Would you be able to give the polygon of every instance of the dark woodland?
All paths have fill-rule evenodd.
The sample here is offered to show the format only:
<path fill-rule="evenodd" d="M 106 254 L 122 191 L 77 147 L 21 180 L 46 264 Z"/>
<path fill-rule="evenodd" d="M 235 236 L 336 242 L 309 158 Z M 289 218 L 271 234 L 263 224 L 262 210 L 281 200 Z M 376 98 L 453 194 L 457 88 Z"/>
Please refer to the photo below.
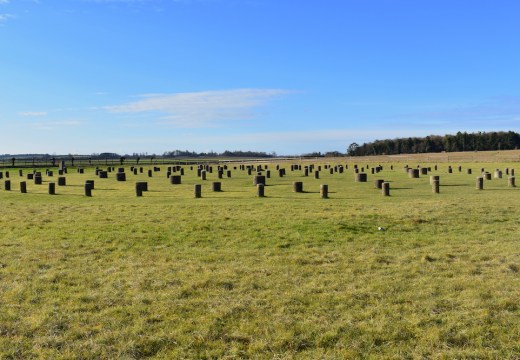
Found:
<path fill-rule="evenodd" d="M 503 150 L 512 150 L 520 148 L 520 134 L 512 131 L 506 132 L 481 132 L 475 133 L 459 132 L 454 135 L 432 135 L 424 137 L 417 137 L 401 138 L 382 140 L 377 140 L 360 145 L 353 143 L 347 148 L 347 155 L 352 156 L 385 155 L 422 153 L 451 152 L 476 151 Z"/>

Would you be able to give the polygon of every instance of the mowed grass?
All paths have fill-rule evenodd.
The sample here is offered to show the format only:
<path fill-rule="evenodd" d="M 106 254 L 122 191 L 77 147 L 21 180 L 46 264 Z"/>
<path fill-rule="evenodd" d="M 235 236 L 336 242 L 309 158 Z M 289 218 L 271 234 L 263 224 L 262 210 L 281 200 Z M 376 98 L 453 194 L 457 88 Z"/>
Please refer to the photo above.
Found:
<path fill-rule="evenodd" d="M 483 192 L 475 189 L 475 179 L 482 166 L 489 171 L 516 167 L 514 163 L 465 163 L 460 173 L 455 163 L 451 175 L 444 164 L 430 174 L 441 176 L 441 194 L 432 193 L 428 175 L 412 180 L 402 169 L 404 163 L 385 164 L 381 173 L 368 176 L 368 183 L 355 183 L 352 161 L 345 172 L 331 174 L 323 168 L 318 179 L 290 169 L 286 162 L 287 177 L 280 178 L 270 163 L 271 179 L 267 179 L 266 198 L 258 198 L 248 172 L 232 169 L 232 178 L 217 179 L 216 170 L 203 182 L 186 166 L 182 185 L 169 185 L 164 166 L 149 179 L 145 173 L 133 176 L 127 167 L 127 182 L 115 182 L 115 173 L 109 173 L 109 179 L 98 179 L 91 168 L 81 175 L 69 169 L 66 187 L 56 187 L 57 195 L 47 195 L 47 182 L 58 180 L 44 176 L 43 186 L 28 180 L 28 194 L 20 194 L 18 170 L 10 170 L 12 191 L 3 191 L 5 178 L 0 181 L 0 359 L 122 359 L 155 358 L 237 359 L 241 358 L 318 359 L 364 358 L 515 359 L 520 355 L 520 240 L 517 235 L 520 226 L 519 189 L 508 187 L 507 177 L 485 181 Z M 391 197 L 384 197 L 372 182 L 379 177 L 391 183 Z M 150 190 L 141 197 L 135 197 L 135 181 L 148 181 Z M 92 198 L 84 197 L 84 181 L 96 180 Z M 330 199 L 320 199 L 319 184 L 329 184 Z M 292 181 L 304 181 L 304 193 L 292 193 Z M 202 199 L 193 198 L 194 183 L 203 184 Z M 211 192 L 211 181 L 222 181 L 222 192 Z M 466 175 L 467 167 L 473 168 L 473 175 Z"/>

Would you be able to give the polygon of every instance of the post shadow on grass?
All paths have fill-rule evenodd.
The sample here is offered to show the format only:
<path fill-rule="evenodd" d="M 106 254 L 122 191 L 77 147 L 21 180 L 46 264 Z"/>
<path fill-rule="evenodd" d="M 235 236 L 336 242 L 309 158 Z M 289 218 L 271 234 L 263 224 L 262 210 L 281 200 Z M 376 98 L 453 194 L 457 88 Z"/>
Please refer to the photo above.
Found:
<path fill-rule="evenodd" d="M 392 186 L 391 190 L 413 190 L 413 188 L 411 187 L 394 187 Z M 385 183 L 393 184 L 392 183 L 394 182 L 392 181 L 385 181 Z"/>

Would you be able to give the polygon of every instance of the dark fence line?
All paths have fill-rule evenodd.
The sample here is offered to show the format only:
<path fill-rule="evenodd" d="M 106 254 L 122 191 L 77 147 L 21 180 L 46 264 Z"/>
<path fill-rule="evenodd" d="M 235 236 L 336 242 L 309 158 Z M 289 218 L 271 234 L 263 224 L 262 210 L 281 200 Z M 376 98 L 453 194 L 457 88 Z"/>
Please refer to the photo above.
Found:
<path fill-rule="evenodd" d="M 247 159 L 243 158 L 237 159 L 221 159 L 217 158 L 191 159 L 167 158 L 141 159 L 126 159 L 122 162 L 118 158 L 110 159 L 101 159 L 79 158 L 68 158 L 15 158 L 14 163 L 11 158 L 6 158 L 0 159 L 0 168 L 47 168 L 58 167 L 63 160 L 66 167 L 123 166 L 142 166 L 175 165 L 191 165 L 208 164 L 231 163 L 262 162 L 293 160 L 296 158 L 263 158 Z"/>

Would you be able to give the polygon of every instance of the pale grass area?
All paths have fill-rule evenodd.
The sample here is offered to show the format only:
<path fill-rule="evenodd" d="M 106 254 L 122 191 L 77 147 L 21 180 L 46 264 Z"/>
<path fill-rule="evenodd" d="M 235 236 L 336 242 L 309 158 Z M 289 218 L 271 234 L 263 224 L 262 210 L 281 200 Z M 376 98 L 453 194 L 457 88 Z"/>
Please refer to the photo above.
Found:
<path fill-rule="evenodd" d="M 413 154 L 385 155 L 352 157 L 332 158 L 325 160 L 330 162 L 351 163 L 404 163 L 416 164 L 425 163 L 450 163 L 455 166 L 457 162 L 464 163 L 495 163 L 516 162 L 520 162 L 520 150 L 505 150 L 501 151 L 484 151 L 462 152 L 421 153 Z M 306 160 L 303 161 L 317 162 L 315 161 L 323 161 L 323 158 L 315 158 Z M 289 160 L 288 162 L 293 162 Z"/>
<path fill-rule="evenodd" d="M 492 163 L 515 162 L 520 161 L 520 150 L 509 150 L 505 151 L 495 151 L 461 152 L 438 153 L 418 154 L 409 154 L 366 157 L 359 157 L 365 161 L 367 161 L 400 162 L 409 162 L 418 163 L 422 162 L 429 163 L 474 163 L 478 162 L 483 163 Z"/>
<path fill-rule="evenodd" d="M 231 178 L 218 179 L 215 170 L 204 183 L 187 166 L 182 185 L 169 185 L 164 168 L 149 179 L 146 174 L 128 175 L 128 182 L 116 182 L 112 172 L 109 179 L 97 179 L 92 168 L 82 175 L 69 171 L 66 187 L 57 187 L 57 196 L 46 195 L 46 183 L 57 179 L 44 177 L 44 185 L 38 186 L 28 181 L 28 194 L 19 194 L 19 174 L 11 170 L 12 192 L 4 191 L 0 180 L 0 357 L 4 359 L 113 359 L 159 358 L 230 359 L 249 358 L 314 359 L 362 358 L 515 359 L 520 352 L 520 310 L 519 189 L 507 187 L 507 176 L 485 182 L 483 191 L 475 190 L 475 180 L 482 166 L 488 171 L 515 167 L 516 163 L 461 162 L 464 171 L 458 172 L 459 162 L 439 163 L 438 170 L 431 173 L 441 175 L 441 194 L 432 194 L 428 175 L 411 180 L 402 169 L 404 164 L 434 166 L 426 160 L 389 163 L 381 159 L 355 159 L 359 167 L 384 163 L 383 172 L 368 176 L 369 183 L 354 183 L 353 159 L 335 159 L 350 168 L 341 174 L 322 170 L 319 180 L 286 167 L 288 175 L 280 179 L 272 164 L 265 198 L 256 198 L 251 175 L 234 169 Z M 383 197 L 372 183 L 378 177 L 391 182 L 391 197 Z M 135 197 L 135 181 L 149 181 L 149 191 L 141 198 Z M 83 185 L 86 179 L 96 180 L 92 198 L 83 197 Z M 319 184 L 329 184 L 330 199 L 319 199 Z M 305 193 L 293 193 L 290 188 L 294 180 L 303 181 Z M 203 198 L 193 198 L 194 183 L 203 183 Z M 211 193 L 211 181 L 222 181 L 222 193 Z M 471 176 L 464 172 L 469 166 L 474 170 Z M 447 166 L 452 165 L 455 172 L 447 174 Z"/>

